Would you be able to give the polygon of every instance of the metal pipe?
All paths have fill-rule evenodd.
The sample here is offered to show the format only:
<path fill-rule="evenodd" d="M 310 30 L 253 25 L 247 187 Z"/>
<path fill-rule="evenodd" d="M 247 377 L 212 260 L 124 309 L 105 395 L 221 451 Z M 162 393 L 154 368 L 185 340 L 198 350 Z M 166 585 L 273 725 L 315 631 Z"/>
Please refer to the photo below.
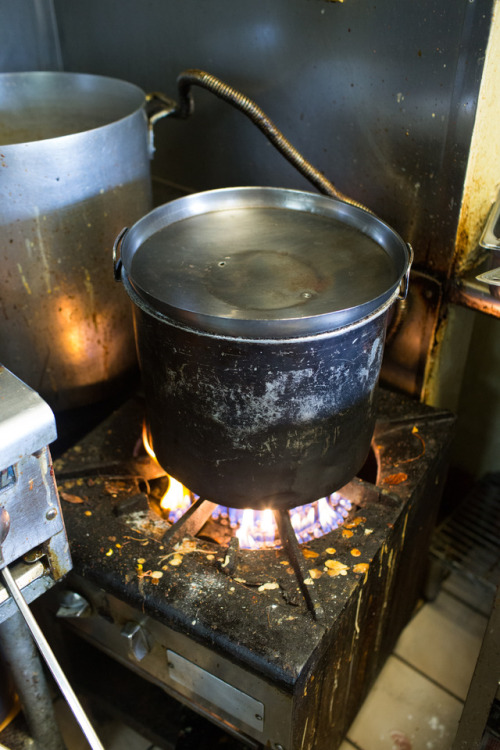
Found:
<path fill-rule="evenodd" d="M 22 616 L 21 612 L 16 612 L 0 625 L 0 646 L 6 663 L 12 674 L 31 736 L 40 750 L 64 750 L 64 745 L 55 718 L 52 701 L 39 656 L 33 640 Z"/>
<path fill-rule="evenodd" d="M 7 565 L 1 571 L 7 589 L 17 605 L 44 659 L 59 687 L 92 750 L 104 750 L 103 747 L 65 675 L 52 651 L 15 581 Z"/>

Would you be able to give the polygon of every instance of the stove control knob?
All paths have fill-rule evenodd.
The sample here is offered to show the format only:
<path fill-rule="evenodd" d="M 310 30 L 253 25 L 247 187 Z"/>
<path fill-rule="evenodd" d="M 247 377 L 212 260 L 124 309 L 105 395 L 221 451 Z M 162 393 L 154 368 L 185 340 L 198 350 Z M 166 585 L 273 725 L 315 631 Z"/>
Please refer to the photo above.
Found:
<path fill-rule="evenodd" d="M 88 601 L 82 596 L 76 592 L 69 590 L 61 591 L 59 598 L 59 607 L 56 613 L 57 617 L 68 618 L 86 617 L 90 615 L 92 610 Z"/>
<path fill-rule="evenodd" d="M 129 621 L 122 627 L 121 634 L 128 642 L 129 655 L 138 661 L 141 661 L 151 650 L 150 640 L 148 632 L 138 623 L 134 621 Z"/>

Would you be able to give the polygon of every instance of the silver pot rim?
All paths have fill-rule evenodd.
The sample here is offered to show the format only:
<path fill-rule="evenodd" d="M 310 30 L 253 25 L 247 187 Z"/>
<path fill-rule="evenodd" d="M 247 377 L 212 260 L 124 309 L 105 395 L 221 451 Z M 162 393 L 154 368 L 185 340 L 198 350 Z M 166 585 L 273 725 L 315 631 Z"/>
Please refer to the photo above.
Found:
<path fill-rule="evenodd" d="M 185 196 L 155 209 L 137 222 L 122 236 L 120 248 L 121 277 L 128 280 L 127 291 L 133 289 L 138 298 L 172 321 L 206 333 L 252 340 L 287 339 L 331 332 L 362 321 L 372 314 L 385 308 L 395 300 L 411 263 L 411 253 L 409 247 L 391 227 L 369 212 L 330 197 L 302 191 L 271 187 L 238 187 L 212 190 Z M 212 301 L 206 291 L 206 277 L 199 281 L 200 275 L 204 273 L 204 258 L 196 258 L 197 246 L 182 257 L 183 275 L 176 289 L 165 294 L 161 285 L 149 286 L 134 269 L 133 262 L 137 252 L 149 240 L 165 229 L 187 220 L 244 208 L 284 208 L 287 214 L 294 212 L 326 219 L 356 231 L 360 238 L 367 238 L 385 252 L 392 266 L 390 281 L 373 296 L 353 305 L 331 310 L 326 307 L 318 313 L 313 304 L 291 307 L 283 313 L 279 310 L 253 316 L 251 306 L 235 311 L 228 305 L 221 314 L 222 305 L 210 307 Z M 190 296 L 183 299 L 185 280 L 187 288 L 194 281 Z"/>
<path fill-rule="evenodd" d="M 84 136 L 93 131 L 103 130 L 132 116 L 145 107 L 146 94 L 139 86 L 124 80 L 95 74 L 60 71 L 22 71 L 16 72 L 0 73 L 0 93 L 2 97 L 2 126 L 0 130 L 0 144 L 2 149 L 17 149 L 26 145 L 55 142 L 60 143 L 78 136 Z M 29 135 L 31 127 L 33 137 L 23 137 L 24 132 Z M 8 124 L 12 118 L 12 127 Z"/>

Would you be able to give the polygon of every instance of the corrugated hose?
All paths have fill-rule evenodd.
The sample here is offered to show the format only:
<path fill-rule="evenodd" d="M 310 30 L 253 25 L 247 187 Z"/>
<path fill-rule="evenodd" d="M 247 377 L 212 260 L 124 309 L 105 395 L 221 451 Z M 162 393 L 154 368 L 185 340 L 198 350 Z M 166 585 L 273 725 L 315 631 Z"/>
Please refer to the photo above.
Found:
<path fill-rule="evenodd" d="M 373 213 L 361 203 L 348 197 L 336 188 L 322 173 L 303 157 L 274 124 L 258 105 L 249 98 L 213 75 L 199 69 L 189 69 L 182 72 L 177 78 L 177 82 L 180 100 L 176 110 L 172 113 L 174 117 L 186 118 L 193 112 L 193 102 L 189 91 L 194 84 L 208 90 L 219 98 L 232 105 L 248 117 L 261 131 L 282 155 L 308 180 L 323 194 L 337 199 L 366 211 Z"/>

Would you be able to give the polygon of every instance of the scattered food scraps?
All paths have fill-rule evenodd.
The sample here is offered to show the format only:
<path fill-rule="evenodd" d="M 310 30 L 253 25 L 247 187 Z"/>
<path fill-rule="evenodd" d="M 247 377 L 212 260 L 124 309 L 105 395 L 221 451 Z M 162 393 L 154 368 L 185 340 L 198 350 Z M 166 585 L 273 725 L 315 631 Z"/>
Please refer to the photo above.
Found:
<path fill-rule="evenodd" d="M 307 548 L 303 549 L 303 554 L 305 558 L 314 558 L 319 556 L 319 553 Z"/>
<path fill-rule="evenodd" d="M 350 550 L 350 554 L 355 557 L 357 557 L 361 556 L 361 553 L 359 549 L 355 548 L 354 548 Z"/>
<path fill-rule="evenodd" d="M 356 573 L 365 573 L 368 569 L 370 564 L 366 563 L 359 563 L 354 566 L 353 567 L 353 571 Z"/>
<path fill-rule="evenodd" d="M 353 532 L 352 531 L 347 529 L 343 529 L 342 532 L 342 536 L 345 538 L 350 538 L 353 536 Z"/>
<path fill-rule="evenodd" d="M 258 591 L 261 592 L 268 590 L 272 590 L 277 589 L 279 588 L 279 584 L 276 582 L 268 582 L 258 587 Z"/>
<path fill-rule="evenodd" d="M 60 497 L 65 501 L 69 503 L 76 504 L 80 504 L 84 502 L 84 500 L 80 497 L 76 495 L 65 492 L 60 492 Z"/>
<path fill-rule="evenodd" d="M 322 575 L 322 571 L 316 568 L 314 568 L 309 570 L 309 574 L 312 579 L 317 579 L 321 577 Z"/>
<path fill-rule="evenodd" d="M 398 485 L 404 482 L 408 479 L 408 475 L 402 471 L 398 473 L 392 474 L 386 477 L 383 481 L 383 483 L 393 486 Z"/>
<path fill-rule="evenodd" d="M 333 576 L 340 575 L 338 574 L 346 575 L 348 569 L 348 566 L 344 564 L 339 561 L 333 560 L 328 560 L 324 563 L 327 570 L 328 575 Z"/>
<path fill-rule="evenodd" d="M 180 553 L 185 554 L 191 552 L 196 551 L 197 547 L 197 542 L 193 539 L 185 538 L 174 546 L 174 550 Z"/>

